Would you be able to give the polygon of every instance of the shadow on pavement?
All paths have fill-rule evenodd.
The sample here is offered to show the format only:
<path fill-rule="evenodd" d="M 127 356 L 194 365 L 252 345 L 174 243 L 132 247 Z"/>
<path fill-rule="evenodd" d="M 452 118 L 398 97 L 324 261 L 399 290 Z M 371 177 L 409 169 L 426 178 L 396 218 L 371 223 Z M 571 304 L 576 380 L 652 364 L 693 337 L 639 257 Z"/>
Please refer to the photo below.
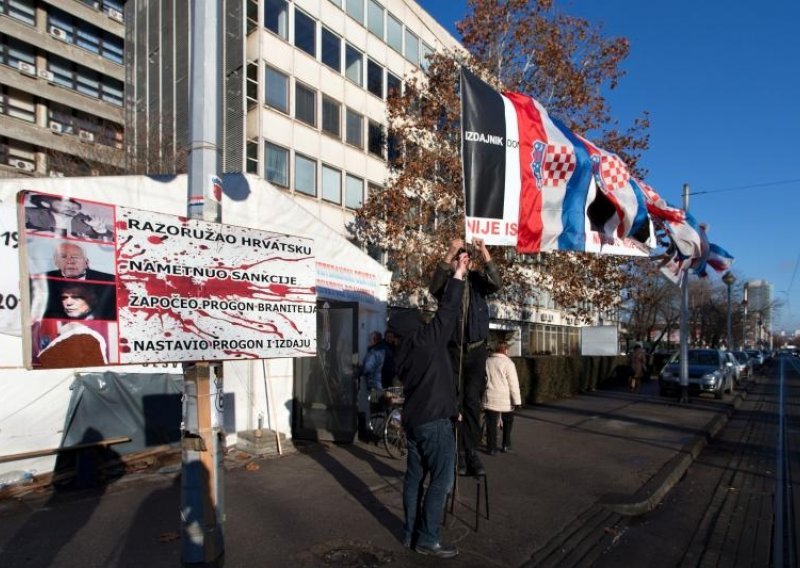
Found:
<path fill-rule="evenodd" d="M 100 497 L 104 494 L 109 480 L 122 475 L 120 470 L 103 470 L 102 465 L 118 462 L 120 455 L 106 446 L 97 446 L 60 454 L 56 461 L 54 476 L 61 474 L 62 480 L 53 482 L 52 494 L 43 506 L 33 513 L 0 553 L 0 567 L 47 568 L 54 564 L 61 550 L 68 545 L 89 520 L 100 502 Z M 104 439 L 102 433 L 90 426 L 84 433 L 79 444 L 90 444 Z M 64 475 L 72 471 L 74 475 Z"/>

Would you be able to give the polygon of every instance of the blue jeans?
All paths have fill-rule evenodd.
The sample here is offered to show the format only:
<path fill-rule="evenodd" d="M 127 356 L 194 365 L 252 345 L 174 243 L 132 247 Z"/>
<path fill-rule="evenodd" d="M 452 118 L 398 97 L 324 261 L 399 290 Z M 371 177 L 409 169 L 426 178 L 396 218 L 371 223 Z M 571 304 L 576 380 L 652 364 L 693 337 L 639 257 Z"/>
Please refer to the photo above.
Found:
<path fill-rule="evenodd" d="M 441 521 L 448 494 L 452 488 L 454 480 L 455 456 L 456 449 L 454 431 L 452 421 L 448 419 L 441 419 L 406 430 L 408 451 L 407 458 L 407 469 L 404 481 L 403 503 L 405 516 L 404 533 L 404 541 L 425 546 L 430 546 L 439 542 Z M 425 477 L 429 475 L 430 479 L 426 492 L 423 488 Z"/>

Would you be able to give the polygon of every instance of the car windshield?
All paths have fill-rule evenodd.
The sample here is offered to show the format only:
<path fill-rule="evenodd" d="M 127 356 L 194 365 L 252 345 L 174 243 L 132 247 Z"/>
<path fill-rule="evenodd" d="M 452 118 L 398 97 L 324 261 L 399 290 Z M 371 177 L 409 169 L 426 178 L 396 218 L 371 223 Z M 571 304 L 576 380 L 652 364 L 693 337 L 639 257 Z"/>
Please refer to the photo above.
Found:
<path fill-rule="evenodd" d="M 739 362 L 743 364 L 747 362 L 748 358 L 748 356 L 743 352 L 734 352 L 733 354 Z"/>

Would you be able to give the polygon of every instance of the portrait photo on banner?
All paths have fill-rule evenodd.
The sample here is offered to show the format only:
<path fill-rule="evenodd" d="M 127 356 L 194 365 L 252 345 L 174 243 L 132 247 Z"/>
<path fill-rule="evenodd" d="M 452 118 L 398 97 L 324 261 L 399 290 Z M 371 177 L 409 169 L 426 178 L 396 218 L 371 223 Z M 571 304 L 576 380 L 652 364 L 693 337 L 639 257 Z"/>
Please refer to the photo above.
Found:
<path fill-rule="evenodd" d="M 24 205 L 24 224 L 26 233 L 85 240 L 113 241 L 115 237 L 114 230 L 114 206 L 62 196 L 26 191 Z"/>

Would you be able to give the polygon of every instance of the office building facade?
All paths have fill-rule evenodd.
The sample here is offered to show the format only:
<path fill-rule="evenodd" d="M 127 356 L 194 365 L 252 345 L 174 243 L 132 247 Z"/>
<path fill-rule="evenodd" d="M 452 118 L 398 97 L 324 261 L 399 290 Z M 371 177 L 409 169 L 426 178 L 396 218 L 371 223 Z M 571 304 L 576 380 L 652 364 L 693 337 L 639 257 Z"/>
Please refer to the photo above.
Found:
<path fill-rule="evenodd" d="M 0 0 L 0 177 L 34 176 L 93 175 L 121 172 L 125 164 L 123 107 L 124 71 L 124 29 L 123 0 Z"/>
<path fill-rule="evenodd" d="M 428 54 L 442 46 L 456 48 L 456 40 L 412 0 L 227 0 L 222 3 L 220 27 L 224 41 L 222 59 L 222 166 L 224 171 L 255 173 L 291 195 L 296 201 L 328 225 L 345 235 L 355 210 L 386 183 L 386 99 L 391 91 L 402 89 L 403 78 L 423 66 Z M 132 0 L 126 3 L 127 38 L 135 48 L 128 53 L 127 110 L 128 151 L 131 158 L 164 164 L 164 172 L 185 170 L 189 100 L 188 81 L 190 51 L 189 4 L 179 0 L 159 2 Z"/>

